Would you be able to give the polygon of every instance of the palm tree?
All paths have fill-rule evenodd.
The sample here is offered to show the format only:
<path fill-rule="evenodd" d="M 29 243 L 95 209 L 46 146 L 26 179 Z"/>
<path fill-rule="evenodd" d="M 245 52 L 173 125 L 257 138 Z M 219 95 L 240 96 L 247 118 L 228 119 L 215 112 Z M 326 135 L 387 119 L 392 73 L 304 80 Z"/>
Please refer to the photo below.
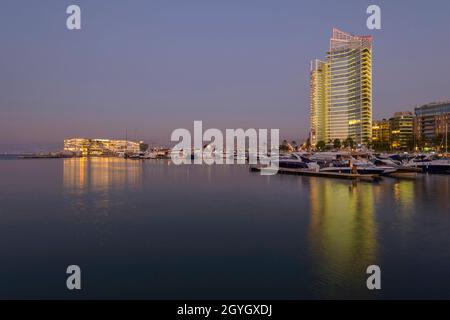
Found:
<path fill-rule="evenodd" d="M 309 137 L 306 141 L 306 149 L 309 150 L 310 150 L 311 146 L 311 141 Z"/>
<path fill-rule="evenodd" d="M 350 137 L 348 137 L 348 138 L 344 140 L 344 147 L 347 147 L 345 148 L 349 147 L 351 149 L 355 148 L 354 147 L 354 142 L 352 138 Z"/>
<path fill-rule="evenodd" d="M 335 139 L 333 142 L 333 147 L 336 149 L 340 149 L 341 147 L 341 143 L 340 139 Z"/>
<path fill-rule="evenodd" d="M 291 146 L 293 147 L 294 151 L 297 151 L 298 150 L 298 146 L 296 141 L 294 140 L 291 141 Z"/>
<path fill-rule="evenodd" d="M 282 143 L 279 148 L 280 151 L 287 152 L 289 151 L 289 145 L 287 141 L 288 140 L 283 140 Z"/>
<path fill-rule="evenodd" d="M 323 142 L 322 140 L 318 142 L 316 146 L 316 147 L 319 151 L 323 151 L 324 150 L 326 145 L 324 141 Z"/>

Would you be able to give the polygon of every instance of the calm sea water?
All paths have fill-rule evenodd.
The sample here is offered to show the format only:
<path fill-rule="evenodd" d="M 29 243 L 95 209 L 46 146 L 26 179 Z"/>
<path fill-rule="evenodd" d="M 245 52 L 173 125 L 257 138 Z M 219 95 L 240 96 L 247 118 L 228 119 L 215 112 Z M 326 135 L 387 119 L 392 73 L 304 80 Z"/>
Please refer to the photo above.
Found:
<path fill-rule="evenodd" d="M 292 176 L 264 176 L 249 172 L 247 165 L 176 166 L 164 160 L 135 161 L 111 158 L 86 159 L 40 159 L 30 160 L 0 159 L 0 298 L 227 298 L 279 299 L 320 298 L 450 298 L 450 176 L 422 175 L 415 181 L 387 179 L 375 184 L 332 179 Z M 82 290 L 75 292 L 66 289 L 66 267 L 73 263 L 82 268 Z M 382 290 L 375 292 L 366 289 L 366 267 L 372 264 L 380 265 L 382 274 Z"/>

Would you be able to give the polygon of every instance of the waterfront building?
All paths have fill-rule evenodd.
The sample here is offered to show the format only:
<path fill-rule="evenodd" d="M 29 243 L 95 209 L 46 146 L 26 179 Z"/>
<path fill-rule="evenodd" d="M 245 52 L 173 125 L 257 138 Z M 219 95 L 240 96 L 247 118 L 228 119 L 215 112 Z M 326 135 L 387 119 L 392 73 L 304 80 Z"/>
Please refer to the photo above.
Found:
<path fill-rule="evenodd" d="M 64 150 L 68 151 L 84 156 L 98 156 L 117 155 L 121 153 L 136 153 L 140 151 L 145 151 L 148 147 L 148 145 L 144 144 L 143 141 L 136 142 L 125 140 L 97 139 L 89 138 L 73 138 L 69 139 L 64 139 Z"/>
<path fill-rule="evenodd" d="M 449 134 L 450 120 L 450 100 L 446 101 L 440 102 L 435 102 L 415 107 L 415 132 L 416 140 L 425 144 L 433 145 L 436 140 L 443 140 Z"/>
<path fill-rule="evenodd" d="M 315 146 L 320 140 L 325 142 L 329 140 L 328 121 L 329 118 L 328 113 L 328 85 L 329 63 L 317 59 L 311 63 L 310 86 L 310 137 L 311 145 Z"/>
<path fill-rule="evenodd" d="M 328 144 L 332 144 L 335 139 L 343 140 L 350 138 L 358 145 L 368 144 L 372 138 L 372 37 L 352 35 L 333 28 L 326 62 L 316 60 L 311 63 L 310 81 L 311 139 L 313 145 L 321 140 Z M 319 136 L 324 138 L 318 140 Z"/>
<path fill-rule="evenodd" d="M 413 132 L 414 124 L 414 117 L 412 113 L 408 111 L 403 112 L 396 112 L 389 120 L 390 136 L 391 148 L 395 150 L 409 150 L 413 148 L 414 140 Z"/>
<path fill-rule="evenodd" d="M 389 120 L 385 119 L 381 119 L 383 120 L 379 120 L 373 121 L 372 126 L 372 143 L 375 145 L 389 145 L 390 141 L 390 131 Z"/>

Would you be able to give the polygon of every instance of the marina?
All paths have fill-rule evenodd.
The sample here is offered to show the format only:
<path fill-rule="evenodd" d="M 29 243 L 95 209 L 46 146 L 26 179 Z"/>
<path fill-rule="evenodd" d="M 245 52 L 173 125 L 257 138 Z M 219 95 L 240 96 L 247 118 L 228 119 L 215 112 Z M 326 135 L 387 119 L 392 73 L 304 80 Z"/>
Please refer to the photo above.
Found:
<path fill-rule="evenodd" d="M 219 153 L 209 150 L 205 151 L 175 151 L 177 156 L 192 160 L 198 158 L 207 159 L 209 164 L 217 163 L 222 164 L 226 163 L 251 164 L 250 171 L 261 171 L 266 165 L 260 164 L 265 160 L 276 164 L 277 172 L 281 174 L 291 174 L 350 179 L 379 180 L 382 176 L 387 177 L 414 179 L 418 173 L 443 174 L 450 174 L 450 157 L 446 154 L 438 154 L 434 153 L 424 154 L 405 153 L 397 154 L 381 154 L 368 151 L 306 152 L 300 152 L 282 153 L 273 158 L 268 154 L 258 154 L 251 158 L 251 154 L 248 150 L 244 152 L 235 151 L 233 155 L 227 152 Z M 115 157 L 131 160 L 146 160 L 171 159 L 173 150 L 159 148 L 131 153 L 123 152 L 116 152 Z M 25 159 L 66 158 L 79 157 L 81 156 L 67 151 L 57 152 L 21 155 L 16 158 Z M 101 157 L 111 157 L 109 154 Z"/>
<path fill-rule="evenodd" d="M 295 302 L 303 299 L 316 311 L 327 310 L 337 315 L 335 308 L 321 308 L 310 301 L 450 299 L 450 179 L 450 153 L 448 147 L 450 116 L 449 21 L 450 0 L 436 7 L 425 1 L 381 1 L 377 5 L 352 1 L 132 1 L 80 1 L 76 3 L 28 1 L 2 2 L 2 59 L 0 107 L 0 275 L 0 300 L 143 301 L 146 314 L 159 315 L 153 307 L 162 304 L 163 318 L 253 318 L 278 317 L 290 307 L 297 318 L 305 312 Z M 337 307 L 349 315 L 350 309 L 345 305 Z M 127 314 L 135 309 L 124 305 Z"/>

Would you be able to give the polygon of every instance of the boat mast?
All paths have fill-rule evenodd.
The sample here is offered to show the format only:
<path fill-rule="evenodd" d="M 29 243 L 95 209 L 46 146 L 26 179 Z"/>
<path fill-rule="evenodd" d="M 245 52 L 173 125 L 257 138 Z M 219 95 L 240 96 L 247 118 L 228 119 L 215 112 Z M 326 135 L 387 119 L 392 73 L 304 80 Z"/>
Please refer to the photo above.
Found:
<path fill-rule="evenodd" d="M 448 121 L 446 121 L 445 132 L 445 144 L 446 156 L 448 153 Z"/>

